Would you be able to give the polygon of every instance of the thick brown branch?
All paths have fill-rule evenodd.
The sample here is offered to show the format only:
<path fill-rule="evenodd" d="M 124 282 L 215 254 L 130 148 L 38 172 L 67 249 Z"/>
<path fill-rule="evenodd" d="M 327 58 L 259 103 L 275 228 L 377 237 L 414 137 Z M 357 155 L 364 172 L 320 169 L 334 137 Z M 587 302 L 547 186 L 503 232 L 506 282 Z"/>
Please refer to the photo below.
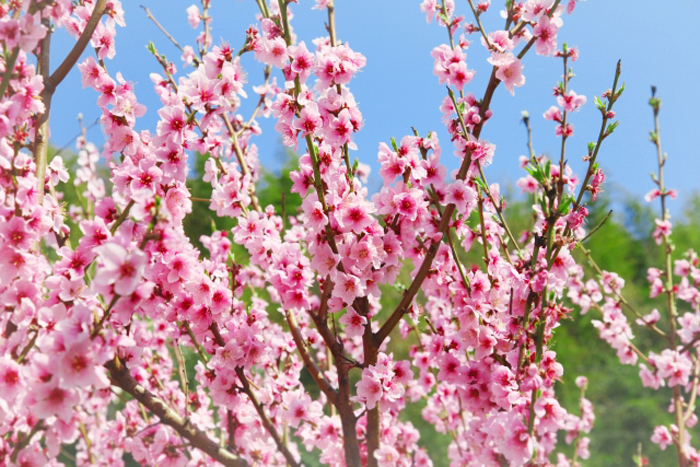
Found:
<path fill-rule="evenodd" d="M 381 417 L 380 406 L 378 404 L 367 412 L 367 430 L 366 434 L 367 462 L 367 467 L 378 467 L 378 462 L 374 454 L 380 447 Z M 358 313 L 368 318 L 368 324 L 364 327 L 363 344 L 364 363 L 365 367 L 372 365 L 376 365 L 378 356 L 379 347 L 381 344 L 376 344 L 369 320 L 369 303 L 366 297 L 357 301 L 358 309 Z"/>
<path fill-rule="evenodd" d="M 248 463 L 243 459 L 220 447 L 218 443 L 210 438 L 203 432 L 190 423 L 173 410 L 163 401 L 142 386 L 137 383 L 121 360 L 115 358 L 104 365 L 110 372 L 112 384 L 119 387 L 137 400 L 152 413 L 158 417 L 162 423 L 171 427 L 183 438 L 187 440 L 194 446 L 213 458 L 223 465 L 229 467 L 248 467 Z"/>
<path fill-rule="evenodd" d="M 351 467 L 361 467 L 361 460 L 356 428 L 356 419 L 350 398 L 352 394 L 352 388 L 349 376 L 349 371 L 352 366 L 344 354 L 342 345 L 328 327 L 325 315 L 322 317 L 310 311 L 309 313 L 324 341 L 333 356 L 338 376 L 338 392 L 336 408 L 340 417 L 343 434 L 343 443 L 346 466 Z M 326 284 L 331 283 L 328 278 Z"/>
<path fill-rule="evenodd" d="M 77 62 L 91 38 L 101 18 L 105 11 L 106 0 L 98 0 L 95 5 L 91 16 L 83 32 L 70 52 L 56 70 L 51 75 L 47 83 L 45 83 L 45 87 L 51 94 L 66 76 Z"/>

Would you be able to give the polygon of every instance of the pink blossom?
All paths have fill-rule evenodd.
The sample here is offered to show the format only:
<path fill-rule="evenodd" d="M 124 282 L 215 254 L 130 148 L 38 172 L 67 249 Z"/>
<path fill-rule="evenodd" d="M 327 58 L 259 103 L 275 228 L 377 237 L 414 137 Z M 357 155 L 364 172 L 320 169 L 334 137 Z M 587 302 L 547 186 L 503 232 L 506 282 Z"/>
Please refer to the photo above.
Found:
<path fill-rule="evenodd" d="M 378 375 L 372 369 L 364 369 L 360 381 L 356 384 L 357 396 L 358 398 L 365 403 L 368 409 L 373 409 L 381 399 L 383 395 L 383 387 Z"/>
<path fill-rule="evenodd" d="M 673 444 L 673 439 L 667 427 L 663 426 L 657 426 L 654 428 L 654 432 L 651 437 L 651 441 L 656 444 L 659 444 L 661 450 L 665 450 L 668 445 Z"/>
<path fill-rule="evenodd" d="M 338 272 L 336 276 L 335 285 L 333 289 L 333 296 L 339 298 L 347 304 L 352 304 L 355 299 L 364 295 L 365 288 L 359 278 L 355 276 L 341 272 Z"/>
<path fill-rule="evenodd" d="M 69 422 L 72 416 L 74 406 L 80 402 L 80 398 L 77 392 L 73 389 L 64 389 L 58 386 L 57 382 L 53 382 L 42 384 L 35 388 L 32 395 L 35 402 L 34 407 L 35 415 L 40 418 L 47 418 L 54 415 L 65 422 Z"/>
<path fill-rule="evenodd" d="M 522 14 L 523 20 L 530 22 L 534 22 L 551 8 L 555 0 L 527 0 L 523 5 L 523 12 Z"/>
<path fill-rule="evenodd" d="M 660 320 L 660 314 L 657 309 L 653 309 L 650 313 L 641 317 L 636 319 L 636 323 L 641 326 L 650 325 L 654 324 Z"/>
<path fill-rule="evenodd" d="M 436 0 L 423 0 L 420 6 L 421 11 L 426 12 L 426 17 L 427 23 L 430 23 L 439 8 Z"/>
<path fill-rule="evenodd" d="M 380 467 L 394 467 L 397 465 L 400 458 L 398 451 L 389 445 L 383 445 L 374 452 L 374 456 L 377 460 L 377 465 Z"/>
<path fill-rule="evenodd" d="M 537 23 L 534 27 L 532 32 L 533 36 L 537 38 L 535 44 L 537 54 L 547 56 L 551 55 L 556 49 L 557 36 L 558 28 L 556 24 L 550 21 L 549 15 L 542 15 Z"/>
<path fill-rule="evenodd" d="M 14 361 L 4 356 L 0 358 L 0 398 L 11 402 L 22 390 L 24 386 L 24 378 L 23 378 L 20 366 Z"/>
<path fill-rule="evenodd" d="M 560 108 L 559 108 L 555 106 L 551 106 L 543 115 L 546 120 L 560 122 L 560 124 L 563 120 L 563 115 Z"/>
<path fill-rule="evenodd" d="M 346 200 L 346 203 L 340 208 L 340 216 L 338 220 L 342 227 L 359 234 L 367 227 L 376 221 L 370 215 L 374 210 L 374 206 L 371 204 L 363 201 L 357 196 L 350 195 Z"/>
<path fill-rule="evenodd" d="M 35 239 L 35 233 L 30 229 L 25 220 L 21 217 L 12 217 L 9 221 L 0 223 L 0 238 L 3 238 L 5 244 L 19 250 L 24 249 L 28 249 L 29 247 Z"/>
<path fill-rule="evenodd" d="M 347 311 L 338 321 L 345 326 L 345 331 L 348 337 L 357 337 L 361 336 L 364 332 L 365 325 L 367 324 L 367 318 L 360 315 L 355 311 L 353 307 L 348 307 Z"/>
<path fill-rule="evenodd" d="M 323 126 L 323 120 L 315 105 L 312 104 L 304 107 L 301 111 L 298 119 L 294 120 L 292 127 L 301 132 L 302 136 L 312 134 Z"/>
<path fill-rule="evenodd" d="M 298 45 L 290 47 L 289 50 L 291 61 L 291 71 L 297 75 L 302 83 L 306 81 L 313 70 L 315 63 L 315 56 L 308 51 L 304 42 L 302 40 Z"/>
<path fill-rule="evenodd" d="M 104 370 L 100 367 L 96 368 L 97 362 L 95 362 L 90 350 L 90 343 L 89 339 L 84 339 L 72 345 L 60 358 L 57 374 L 62 378 L 60 385 L 64 388 L 86 387 L 91 385 L 95 385 L 99 387 L 107 387 L 109 382 L 105 375 L 103 374 Z"/>
<path fill-rule="evenodd" d="M 314 0 L 317 2 L 316 3 L 312 9 L 327 9 L 329 5 L 332 0 Z"/>
<path fill-rule="evenodd" d="M 585 96 L 576 94 L 574 91 L 570 91 L 565 95 L 561 95 L 557 97 L 557 101 L 560 106 L 563 107 L 566 112 L 570 112 L 577 111 L 585 104 L 586 100 Z"/>
<path fill-rule="evenodd" d="M 266 39 L 264 38 L 260 40 L 256 49 L 256 58 L 266 64 L 274 65 L 280 69 L 284 68 L 288 58 L 287 45 L 282 37 L 277 37 L 272 39 Z"/>
<path fill-rule="evenodd" d="M 102 262 L 102 267 L 98 268 L 94 281 L 99 284 L 104 286 L 113 285 L 115 293 L 119 295 L 129 295 L 134 291 L 140 280 L 142 271 L 147 261 L 146 255 L 138 249 L 129 254 L 125 248 L 115 243 L 108 243 L 98 248 Z"/>
<path fill-rule="evenodd" d="M 198 27 L 201 18 L 198 6 L 193 4 L 186 9 L 188 16 L 188 22 L 191 28 L 195 29 Z"/>
<path fill-rule="evenodd" d="M 520 87 L 524 85 L 525 81 L 525 77 L 522 73 L 523 66 L 520 59 L 516 58 L 511 52 L 503 54 L 493 54 L 488 60 L 493 66 L 497 67 L 496 76 L 500 81 L 502 81 L 506 89 L 514 96 L 514 86 Z"/>
<path fill-rule="evenodd" d="M 664 238 L 668 238 L 671 234 L 672 224 L 669 220 L 664 220 L 654 219 L 657 226 L 652 234 L 652 238 L 653 237 L 657 245 L 660 245 L 664 239 Z"/>
<path fill-rule="evenodd" d="M 463 180 L 458 180 L 447 186 L 446 193 L 445 202 L 451 204 L 455 204 L 459 213 L 468 216 L 475 207 L 477 195 L 475 190 L 469 186 L 465 184 Z"/>

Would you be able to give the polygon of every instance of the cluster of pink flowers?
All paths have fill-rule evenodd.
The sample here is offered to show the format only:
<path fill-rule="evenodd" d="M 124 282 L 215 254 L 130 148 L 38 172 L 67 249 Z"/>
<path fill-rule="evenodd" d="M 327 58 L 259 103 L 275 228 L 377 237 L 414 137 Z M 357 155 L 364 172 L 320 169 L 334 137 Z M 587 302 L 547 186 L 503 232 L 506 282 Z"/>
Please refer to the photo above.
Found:
<path fill-rule="evenodd" d="M 656 227 L 651 234 L 657 245 L 661 245 L 666 260 L 664 268 L 650 267 L 647 272 L 650 300 L 662 296 L 668 319 L 663 321 L 661 312 L 656 308 L 644 314 L 627 301 L 623 294 L 625 281 L 614 273 L 600 270 L 592 263 L 598 273 L 597 278 L 585 281 L 581 266 L 569 279 L 569 297 L 585 312 L 592 308 L 602 312 L 602 320 L 592 320 L 602 338 L 615 349 L 622 364 L 638 365 L 642 386 L 656 390 L 665 387 L 673 388 L 669 411 L 673 414 L 674 424 L 656 426 L 650 439 L 664 451 L 668 445 L 675 445 L 680 466 L 700 465 L 700 452 L 691 445 L 691 436 L 688 430 L 696 425 L 698 420 L 694 403 L 699 381 L 700 359 L 697 352 L 700 336 L 700 264 L 697 254 L 692 250 L 687 251 L 681 259 L 673 259 L 672 228 L 665 202 L 667 196 L 674 200 L 677 195 L 675 190 L 665 188 L 663 184 L 663 167 L 666 160 L 659 158 L 659 175 L 651 177 L 658 186 L 644 197 L 649 203 L 660 196 L 662 216 L 655 220 Z M 665 346 L 660 352 L 638 348 L 633 342 L 634 336 L 627 318 L 628 311 L 636 316 L 635 322 L 638 326 L 647 328 L 660 337 Z M 591 178 L 592 198 L 596 193 L 604 177 L 598 168 Z M 653 95 L 650 104 L 658 117 L 659 102 Z M 611 112 L 598 102 L 597 106 L 608 119 Z M 682 314 L 678 307 L 683 301 L 690 310 Z M 652 131 L 652 141 L 660 152 L 658 140 Z"/>
<path fill-rule="evenodd" d="M 554 388 L 564 371 L 549 343 L 560 320 L 573 312 L 562 303 L 567 296 L 584 311 L 598 307 L 604 315 L 595 325 L 625 363 L 636 363 L 638 355 L 618 298 L 624 282 L 612 273 L 587 283 L 570 250 L 585 236 L 585 192 L 595 199 L 605 177 L 590 153 L 588 172 L 581 181 L 563 159 L 558 163 L 533 155 L 522 162 L 529 175 L 517 184 L 534 196 L 535 226 L 516 240 L 502 215 L 506 207 L 498 184 L 487 182 L 484 172 L 495 156 L 495 145 L 479 136 L 492 114 L 489 103 L 500 83 L 511 93 L 524 84 L 523 55 L 534 45 L 537 54 L 574 61 L 578 51 L 557 45 L 564 12 L 572 13 L 575 1 L 533 0 L 508 4 L 504 29 L 486 32 L 478 19 L 492 6 L 488 0 L 477 3 L 474 24 L 455 14 L 454 1 L 424 0 L 419 8 L 448 31 L 450 42 L 433 48 L 434 74 L 449 90 L 439 106 L 459 168 L 450 175 L 442 161 L 444 145 L 433 132 L 378 144 L 381 190 L 369 197 L 366 165 L 349 163 L 355 135 L 365 123 L 349 84 L 367 63 L 364 56 L 335 39 L 333 1 L 318 0 L 313 8 L 329 12 L 329 36 L 314 39 L 310 48 L 292 30 L 290 5 L 281 0 L 261 1 L 258 22 L 246 31 L 246 42 L 239 52 L 225 42 L 212 46 L 208 0 L 186 9 L 189 26 L 202 29 L 193 46 L 183 46 L 182 63 L 193 70 L 178 76 L 176 65 L 149 46 L 162 71 L 150 76 L 161 102 L 156 129 L 135 131 L 137 119 L 146 112 L 127 76 L 108 73 L 103 61 L 114 57 L 116 26 L 125 26 L 119 0 L 84 0 L 80 2 L 8 2 L 0 7 L 0 33 L 6 57 L 0 104 L 0 296 L 4 310 L 0 322 L 0 465 L 62 465 L 63 445 L 76 444 L 76 465 L 121 466 L 126 452 L 142 465 L 183 466 L 225 465 L 300 466 L 303 449 L 328 466 L 432 466 L 418 430 L 401 416 L 408 405 L 424 399 L 423 418 L 451 438 L 448 454 L 452 466 L 554 466 L 573 466 L 589 456 L 587 436 L 593 424 L 592 405 L 582 395 L 580 415 L 569 414 L 558 402 Z M 47 46 L 45 21 L 64 28 L 95 48 L 96 55 L 78 63 L 83 85 L 96 91 L 106 141 L 101 150 L 81 136 L 74 180 L 83 204 L 67 208 L 81 235 L 73 235 L 61 204 L 61 184 L 70 181 L 62 156 L 45 161 L 42 90 L 55 91 L 28 57 Z M 261 206 L 255 191 L 261 170 L 254 138 L 261 133 L 256 118 L 273 118 L 285 145 L 300 152 L 299 167 L 291 173 L 292 191 L 304 198 L 299 212 L 284 217 L 271 206 Z M 191 153 L 208 154 L 202 179 L 211 185 L 210 211 L 235 220 L 235 228 L 200 238 L 207 252 L 198 251 L 184 232 L 183 219 L 192 212 L 187 160 Z M 696 363 L 687 354 L 700 329 L 695 313 L 678 318 L 682 348 L 649 355 L 641 372 L 645 386 L 689 386 Z M 464 91 L 476 73 L 466 65 L 467 36 L 478 34 L 494 68 L 483 99 Z M 565 137 L 572 133 L 565 115 L 579 109 L 587 100 L 567 88 L 567 76 L 555 92 L 558 105 L 545 113 Z M 263 84 L 251 88 L 260 101 L 249 119 L 241 115 L 241 102 L 248 97 L 243 55 L 249 53 L 267 69 Z M 673 292 L 699 309 L 697 256 L 675 264 L 682 281 Z M 395 310 L 382 309 L 381 293 L 391 287 L 403 290 Z M 405 360 L 393 356 L 390 340 L 416 339 Z M 576 448 L 573 460 L 555 451 L 560 430 Z M 483 264 L 463 265 L 460 254 L 473 248 L 483 255 Z M 96 173 L 100 160 L 109 168 L 111 191 Z M 609 91 L 604 122 L 615 117 L 611 107 L 620 92 Z M 664 216 L 655 237 L 667 240 L 671 225 Z M 660 428 L 653 439 L 664 446 L 673 434 Z M 410 270 L 410 287 L 396 285 L 403 268 Z M 233 255 L 232 245 L 241 245 L 247 253 Z M 651 327 L 657 318 L 646 316 L 643 323 Z"/>

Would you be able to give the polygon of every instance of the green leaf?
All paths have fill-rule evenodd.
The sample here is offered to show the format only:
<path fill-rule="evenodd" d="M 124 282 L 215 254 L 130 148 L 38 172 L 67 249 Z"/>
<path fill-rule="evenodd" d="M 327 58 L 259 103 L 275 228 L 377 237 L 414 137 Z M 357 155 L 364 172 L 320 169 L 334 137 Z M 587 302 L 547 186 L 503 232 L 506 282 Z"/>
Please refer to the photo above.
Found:
<path fill-rule="evenodd" d="M 560 207 L 559 205 L 559 210 L 558 210 L 560 214 L 564 215 L 568 214 L 570 206 L 571 206 L 574 201 L 574 197 L 570 195 L 566 195 L 562 200 Z"/>
<path fill-rule="evenodd" d="M 619 124 L 619 121 L 615 121 L 608 125 L 606 129 L 606 135 L 612 134 Z"/>
<path fill-rule="evenodd" d="M 486 184 L 484 183 L 482 179 L 477 177 L 473 179 L 475 183 L 479 188 L 485 192 L 486 192 L 487 188 Z"/>
<path fill-rule="evenodd" d="M 606 106 L 605 105 L 598 96 L 595 96 L 594 99 L 594 103 L 597 109 L 602 112 L 605 111 Z"/>
<path fill-rule="evenodd" d="M 399 149 L 395 138 L 393 137 L 390 138 L 391 145 L 394 151 L 398 153 Z"/>
<path fill-rule="evenodd" d="M 625 82 L 623 82 L 623 83 L 619 89 L 616 93 L 615 96 L 615 100 L 616 100 L 621 96 L 625 89 Z"/>
<path fill-rule="evenodd" d="M 539 184 L 543 185 L 545 181 L 545 177 L 543 172 L 541 168 L 542 167 L 529 165 L 525 167 L 525 169 Z"/>

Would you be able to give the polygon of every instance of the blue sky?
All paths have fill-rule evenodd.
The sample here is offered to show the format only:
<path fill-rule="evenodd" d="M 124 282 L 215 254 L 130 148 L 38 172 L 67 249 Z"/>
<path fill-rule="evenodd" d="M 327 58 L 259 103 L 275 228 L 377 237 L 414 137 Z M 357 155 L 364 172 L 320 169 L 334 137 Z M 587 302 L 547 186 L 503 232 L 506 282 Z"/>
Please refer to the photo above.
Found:
<path fill-rule="evenodd" d="M 569 118 L 576 131 L 567 145 L 568 159 L 578 174 L 583 174 L 586 143 L 596 139 L 601 119 L 591 99 L 611 86 L 616 61 L 621 58 L 626 91 L 615 107 L 621 125 L 604 144 L 599 159 L 612 184 L 639 198 L 653 187 L 648 173 L 656 170 L 656 156 L 647 134 L 652 126 L 652 112 L 647 104 L 652 83 L 663 100 L 661 119 L 661 141 L 670 158 L 666 167 L 667 186 L 678 189 L 681 199 L 670 206 L 675 219 L 681 214 L 682 200 L 699 187 L 700 165 L 698 138 L 700 131 L 700 54 L 697 50 L 700 34 L 695 21 L 700 15 L 700 2 L 689 0 L 660 1 L 642 0 L 591 0 L 579 3 L 573 15 L 566 16 L 558 40 L 580 48 L 580 59 L 573 65 L 575 76 L 570 88 L 589 99 L 583 110 Z M 365 127 L 355 138 L 359 150 L 350 155 L 372 166 L 371 191 L 376 191 L 381 185 L 376 161 L 378 144 L 393 136 L 399 139 L 414 127 L 422 134 L 436 130 L 443 145 L 443 161 L 450 169 L 457 166 L 438 108 L 446 90 L 432 74 L 431 49 L 447 41 L 446 29 L 427 23 L 417 0 L 336 0 L 338 38 L 367 57 L 367 65 L 350 85 L 365 119 Z M 554 136 L 554 125 L 540 117 L 555 101 L 550 91 L 563 74 L 561 60 L 536 56 L 533 49 L 524 60 L 525 87 L 517 88 L 514 98 L 500 86 L 493 101 L 494 116 L 482 131 L 482 137 L 496 144 L 496 157 L 486 173 L 489 181 L 513 186 L 522 173 L 517 158 L 526 152 L 526 133 L 520 121 L 522 109 L 530 111 L 536 152 L 558 155 L 561 141 Z M 194 0 L 123 0 L 127 28 L 117 28 L 117 56 L 106 64 L 112 77 L 120 70 L 126 79 L 134 82 L 139 101 L 148 107 L 147 114 L 137 122 L 138 128 L 155 130 L 159 103 L 148 74 L 161 71 L 144 46 L 152 39 L 159 51 L 179 65 L 179 52 L 152 23 L 139 5 L 146 5 L 181 45 L 193 44 L 197 33 L 188 26 L 186 9 Z M 79 72 L 75 68 L 61 85 L 53 101 L 51 125 L 53 145 L 61 147 L 78 134 L 77 115 L 80 111 L 88 123 L 98 118 L 97 93 L 81 87 Z M 224 39 L 237 48 L 243 43 L 245 27 L 255 22 L 256 5 L 253 0 L 212 0 L 212 32 L 215 44 Z M 310 46 L 311 40 L 325 34 L 325 12 L 310 9 L 314 1 L 300 0 L 300 5 L 292 5 L 295 33 Z M 275 171 L 283 162 L 280 138 L 274 133 L 274 120 L 259 120 L 264 133 L 256 139 L 264 167 Z M 465 90 L 481 98 L 490 72 L 486 53 L 474 34 L 466 63 L 478 73 Z M 75 41 L 61 30 L 52 41 L 52 64 L 57 66 Z M 246 53 L 242 63 L 248 74 L 248 94 L 254 96 L 251 87 L 262 80 L 262 66 Z M 488 31 L 503 28 L 499 0 L 493 0 L 491 10 L 481 19 Z M 98 126 L 92 128 L 87 137 L 98 145 L 105 141 Z M 467 1 L 457 0 L 457 13 L 471 18 Z M 254 97 L 243 108 L 243 116 L 254 103 Z"/>

